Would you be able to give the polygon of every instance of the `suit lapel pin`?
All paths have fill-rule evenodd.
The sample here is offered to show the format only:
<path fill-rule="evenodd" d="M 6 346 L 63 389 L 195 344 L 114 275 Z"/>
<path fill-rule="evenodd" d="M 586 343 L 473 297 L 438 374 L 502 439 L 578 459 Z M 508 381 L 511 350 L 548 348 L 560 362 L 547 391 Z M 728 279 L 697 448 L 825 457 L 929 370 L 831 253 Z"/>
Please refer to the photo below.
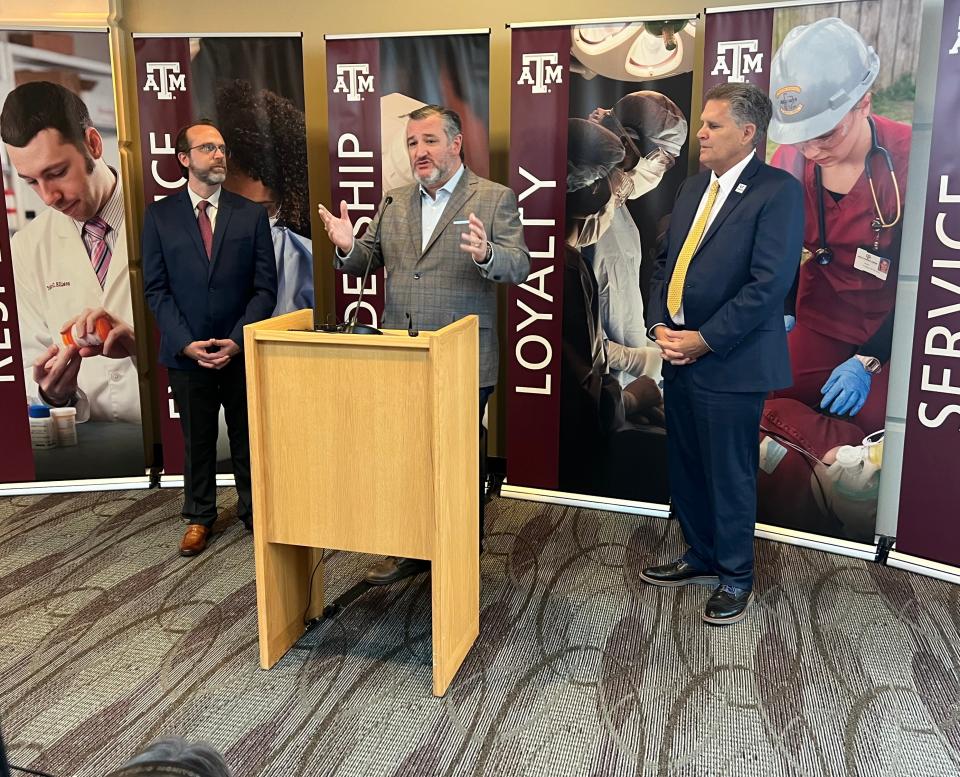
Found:
<path fill-rule="evenodd" d="M 739 183 L 735 188 L 735 192 L 739 194 L 741 194 L 745 191 L 747 187 L 745 183 Z"/>

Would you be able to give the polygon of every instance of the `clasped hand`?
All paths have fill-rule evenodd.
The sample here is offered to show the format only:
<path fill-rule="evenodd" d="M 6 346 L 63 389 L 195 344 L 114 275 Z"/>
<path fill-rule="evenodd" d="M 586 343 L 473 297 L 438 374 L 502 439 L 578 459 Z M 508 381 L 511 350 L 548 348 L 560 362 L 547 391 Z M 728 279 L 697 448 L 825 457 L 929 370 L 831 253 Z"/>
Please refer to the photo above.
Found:
<path fill-rule="evenodd" d="M 223 339 L 211 339 L 203 341 L 195 341 L 186 346 L 183 350 L 184 355 L 196 361 L 201 367 L 211 369 L 221 369 L 226 366 L 233 357 L 241 351 L 239 347 L 232 339 L 227 338 Z M 217 349 L 212 351 L 209 349 Z"/>
<path fill-rule="evenodd" d="M 677 366 L 692 364 L 701 356 L 710 351 L 697 331 L 683 330 L 672 330 L 663 325 L 655 327 L 654 334 L 663 358 L 671 364 Z"/>

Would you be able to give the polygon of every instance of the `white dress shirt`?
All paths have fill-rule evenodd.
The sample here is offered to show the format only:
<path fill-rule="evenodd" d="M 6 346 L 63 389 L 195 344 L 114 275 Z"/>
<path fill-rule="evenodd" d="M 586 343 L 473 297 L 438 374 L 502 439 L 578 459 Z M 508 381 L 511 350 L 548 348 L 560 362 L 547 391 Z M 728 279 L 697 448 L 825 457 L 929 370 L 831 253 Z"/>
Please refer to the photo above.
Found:
<path fill-rule="evenodd" d="M 215 231 L 219 199 L 222 187 L 217 187 L 213 194 L 206 198 L 201 197 L 188 186 L 187 188 L 194 211 L 194 215 L 197 219 L 199 216 L 198 204 L 201 200 L 205 199 L 209 202 L 209 206 L 206 211 L 211 224 L 211 232 Z"/>
<path fill-rule="evenodd" d="M 461 163 L 456 171 L 452 176 L 437 192 L 435 197 L 431 197 L 423 186 L 419 185 L 421 201 L 421 251 L 424 250 L 438 223 L 457 185 L 465 172 L 465 166 Z M 355 242 L 355 237 L 348 253 L 341 253 L 340 248 L 335 249 L 336 256 L 341 260 L 349 258 L 352 254 Z M 461 232 L 469 232 L 469 225 L 462 225 Z M 482 265 L 487 266 L 489 262 L 476 263 L 478 267 Z M 492 250 L 490 259 L 492 262 Z"/>
<path fill-rule="evenodd" d="M 436 193 L 436 197 L 431 197 L 424 187 L 420 184 L 421 206 L 421 252 L 425 248 L 450 198 L 465 169 L 464 165 L 461 163 L 458 169 L 453 175 Z M 468 231 L 465 224 L 463 231 Z"/>

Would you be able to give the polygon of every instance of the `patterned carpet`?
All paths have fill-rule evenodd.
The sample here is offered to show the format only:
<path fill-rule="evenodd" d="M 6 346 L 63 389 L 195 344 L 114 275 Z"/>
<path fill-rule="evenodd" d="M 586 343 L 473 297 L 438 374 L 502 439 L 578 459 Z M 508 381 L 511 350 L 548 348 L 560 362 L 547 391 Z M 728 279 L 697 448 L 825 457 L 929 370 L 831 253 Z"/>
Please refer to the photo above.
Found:
<path fill-rule="evenodd" d="M 793 547 L 758 541 L 758 599 L 747 622 L 725 629 L 709 628 L 698 620 L 708 589 L 659 590 L 638 582 L 640 567 L 679 551 L 679 529 L 669 521 L 496 499 L 488 506 L 488 551 L 482 558 L 481 636 L 444 700 L 430 696 L 429 581 L 423 576 L 392 588 L 369 590 L 330 617 L 268 673 L 258 668 L 252 541 L 236 521 L 227 521 L 208 553 L 191 560 L 177 556 L 179 490 L 0 498 L 0 719 L 12 763 L 61 775 L 102 776 L 158 736 L 174 733 L 211 742 L 223 752 L 237 777 L 260 775 L 625 775 L 669 777 L 898 776 L 934 777 L 960 774 L 960 588 L 893 569 Z M 333 552 L 328 567 L 331 600 L 357 584 L 372 558 Z M 234 495 L 224 489 L 220 503 L 229 515 Z"/>

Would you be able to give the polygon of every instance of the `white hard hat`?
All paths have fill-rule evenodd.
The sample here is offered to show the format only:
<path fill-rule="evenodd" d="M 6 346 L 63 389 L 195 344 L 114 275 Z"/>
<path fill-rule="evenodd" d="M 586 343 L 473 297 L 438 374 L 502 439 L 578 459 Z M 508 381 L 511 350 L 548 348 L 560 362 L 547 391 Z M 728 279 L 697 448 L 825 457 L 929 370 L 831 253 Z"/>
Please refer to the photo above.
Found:
<path fill-rule="evenodd" d="M 774 109 L 768 132 L 770 139 L 779 144 L 800 143 L 817 137 L 832 130 L 863 96 L 877 77 L 880 65 L 878 55 L 858 32 L 838 18 L 831 17 L 790 29 L 773 58 L 771 69 L 770 96 Z"/>

